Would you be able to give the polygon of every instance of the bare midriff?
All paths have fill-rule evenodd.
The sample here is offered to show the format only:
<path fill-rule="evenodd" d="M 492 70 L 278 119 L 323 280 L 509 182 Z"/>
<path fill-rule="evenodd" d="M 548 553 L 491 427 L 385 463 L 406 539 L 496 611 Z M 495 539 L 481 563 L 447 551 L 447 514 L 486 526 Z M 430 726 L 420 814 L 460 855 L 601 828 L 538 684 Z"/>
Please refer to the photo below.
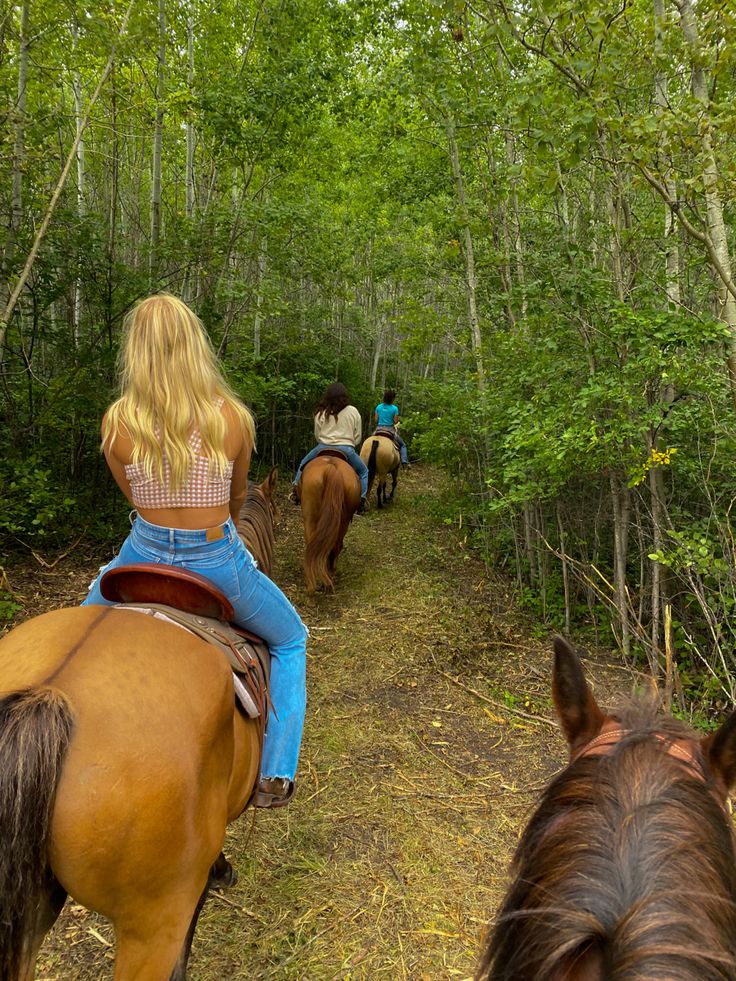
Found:
<path fill-rule="evenodd" d="M 229 506 L 225 504 L 217 507 L 205 508 L 137 508 L 137 513 L 146 521 L 152 524 L 169 528 L 179 528 L 189 530 L 197 530 L 211 528 L 222 525 L 230 515 Z"/>

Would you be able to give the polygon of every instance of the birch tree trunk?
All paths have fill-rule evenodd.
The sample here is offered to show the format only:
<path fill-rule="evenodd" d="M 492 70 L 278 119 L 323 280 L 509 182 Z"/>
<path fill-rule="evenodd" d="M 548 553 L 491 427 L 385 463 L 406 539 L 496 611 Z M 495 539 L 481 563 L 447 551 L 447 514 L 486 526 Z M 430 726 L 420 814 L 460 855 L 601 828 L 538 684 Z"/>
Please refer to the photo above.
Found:
<path fill-rule="evenodd" d="M 253 339 L 253 353 L 255 358 L 260 358 L 261 352 L 261 340 L 264 279 L 265 279 L 267 264 L 267 237 L 265 234 L 261 237 L 256 264 L 256 277 L 257 281 L 256 290 L 256 308 L 254 320 Z"/>
<path fill-rule="evenodd" d="M 627 485 L 612 473 L 610 479 L 610 486 L 614 519 L 614 599 L 618 613 L 621 638 L 621 649 L 625 656 L 629 657 L 631 646 L 626 573 L 630 511 L 630 495 Z"/>
<path fill-rule="evenodd" d="M 445 119 L 445 126 L 448 142 L 451 163 L 463 228 L 465 261 L 465 277 L 466 297 L 472 349 L 474 354 L 480 393 L 484 394 L 486 386 L 482 342 L 476 300 L 476 279 L 474 251 L 463 178 L 455 134 L 454 120 L 448 115 Z"/>
<path fill-rule="evenodd" d="M 162 147 L 163 143 L 164 94 L 166 59 L 166 0 L 159 0 L 158 17 L 158 45 L 157 68 L 156 105 L 152 166 L 151 222 L 149 270 L 149 285 L 152 290 L 159 276 L 159 251 L 161 228 Z"/>
<path fill-rule="evenodd" d="M 18 57 L 18 81 L 15 114 L 11 204 L 11 211 L 5 250 L 3 258 L 3 287 L 2 306 L 6 308 L 10 294 L 10 281 L 23 214 L 23 165 L 25 153 L 25 139 L 28 67 L 29 63 L 29 40 L 28 36 L 30 5 L 30 0 L 24 0 L 21 10 Z M 3 362 L 5 333 L 0 331 L 0 366 Z"/>
<path fill-rule="evenodd" d="M 665 203 L 664 212 L 664 229 L 666 276 L 666 291 L 669 305 L 673 308 L 679 307 L 680 301 L 679 270 L 680 262 L 675 223 L 671 207 Z M 655 76 L 655 103 L 657 107 L 657 116 L 661 119 L 668 107 L 668 79 L 665 71 L 659 67 L 662 54 L 662 35 L 665 18 L 665 0 L 654 0 L 654 38 L 656 71 Z M 663 180 L 670 201 L 677 202 L 677 188 L 672 177 L 672 170 L 668 165 L 663 172 Z M 669 154 L 668 140 L 662 128 L 660 139 L 660 150 L 665 160 Z"/>
<path fill-rule="evenodd" d="M 195 129 L 190 108 L 187 116 L 186 131 L 186 168 L 185 173 L 186 195 L 186 202 L 185 206 L 187 219 L 191 221 L 194 213 L 195 199 L 195 184 L 194 171 L 195 149 Z M 187 76 L 190 100 L 193 96 L 194 74 L 194 1 L 189 8 L 187 23 L 187 45 L 188 71 Z"/>
<path fill-rule="evenodd" d="M 673 0 L 679 12 L 682 30 L 690 53 L 693 95 L 702 104 L 703 110 L 699 125 L 700 143 L 703 165 L 702 177 L 706 204 L 706 225 L 708 232 L 708 249 L 712 264 L 721 281 L 719 292 L 721 318 L 728 327 L 730 335 L 727 347 L 727 362 L 732 402 L 736 408 L 736 299 L 732 273 L 732 265 L 719 187 L 719 173 L 713 145 L 713 124 L 709 109 L 710 105 L 709 82 L 705 67 L 705 56 L 695 16 L 692 0 Z"/>
<path fill-rule="evenodd" d="M 83 136 L 83 111 L 81 73 L 76 66 L 73 73 L 72 84 L 75 108 L 75 129 L 77 136 L 77 211 L 80 218 L 85 216 L 85 148 Z M 80 339 L 79 335 L 82 298 L 82 287 L 81 276 L 77 275 L 74 282 L 72 308 L 72 331 L 74 347 L 78 348 Z M 78 26 L 75 19 L 72 25 L 73 46 L 76 51 L 78 40 Z"/>

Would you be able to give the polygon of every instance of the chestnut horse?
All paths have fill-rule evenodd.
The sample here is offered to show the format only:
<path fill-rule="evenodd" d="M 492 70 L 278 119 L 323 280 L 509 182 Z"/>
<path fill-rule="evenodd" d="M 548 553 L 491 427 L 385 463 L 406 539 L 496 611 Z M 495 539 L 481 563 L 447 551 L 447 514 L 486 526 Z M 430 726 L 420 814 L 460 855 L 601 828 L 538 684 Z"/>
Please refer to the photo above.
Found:
<path fill-rule="evenodd" d="M 736 849 L 727 798 L 736 778 L 736 712 L 714 733 L 702 739 L 674 718 L 658 714 L 655 704 L 638 703 L 620 712 L 605 714 L 599 707 L 585 679 L 579 659 L 563 639 L 556 638 L 552 696 L 572 755 L 569 765 L 551 781 L 523 835 L 514 860 L 515 879 L 501 909 L 483 955 L 477 978 L 498 981 L 606 981 L 712 981 L 736 978 Z"/>
<path fill-rule="evenodd" d="M 381 508 L 393 499 L 397 483 L 400 460 L 399 452 L 391 437 L 379 432 L 369 437 L 363 442 L 360 452 L 361 458 L 369 469 L 368 496 L 377 478 L 377 484 L 376 494 L 377 500 L 377 508 Z M 391 492 L 387 496 L 386 489 L 387 482 L 389 475 L 392 479 Z"/>
<path fill-rule="evenodd" d="M 305 540 L 304 573 L 308 592 L 312 594 L 320 583 L 329 589 L 334 589 L 334 577 L 337 559 L 343 547 L 344 538 L 353 516 L 360 503 L 360 483 L 357 474 L 344 457 L 337 452 L 328 451 L 321 453 L 305 466 L 299 485 Z"/>
<path fill-rule="evenodd" d="M 0 977 L 5 981 L 33 979 L 38 949 L 68 896 L 112 921 L 117 941 L 115 981 L 183 981 L 196 919 L 210 884 L 226 882 L 233 873 L 221 852 L 226 826 L 243 812 L 259 775 L 259 724 L 235 709 L 232 675 L 224 654 L 174 624 L 108 605 L 59 609 L 22 623 L 0 641 Z M 273 472 L 260 487 L 251 486 L 240 523 L 261 569 L 270 570 L 273 539 Z"/>

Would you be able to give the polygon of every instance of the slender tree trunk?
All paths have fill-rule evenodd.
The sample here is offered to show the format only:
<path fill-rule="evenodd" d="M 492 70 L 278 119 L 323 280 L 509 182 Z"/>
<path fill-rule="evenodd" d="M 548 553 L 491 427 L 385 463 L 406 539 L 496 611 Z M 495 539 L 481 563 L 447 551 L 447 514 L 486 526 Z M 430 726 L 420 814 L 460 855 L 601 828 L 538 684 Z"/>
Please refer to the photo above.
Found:
<path fill-rule="evenodd" d="M 267 266 L 267 237 L 264 233 L 260 239 L 256 267 L 256 308 L 254 320 L 253 341 L 253 354 L 256 359 L 261 357 L 261 343 L 262 315 L 264 282 Z"/>
<path fill-rule="evenodd" d="M 556 513 L 558 529 L 560 550 L 560 556 L 563 584 L 565 619 L 565 633 L 569 636 L 571 629 L 571 617 L 568 561 L 566 551 L 566 535 L 562 518 L 561 509 L 558 502 L 556 509 Z"/>
<path fill-rule="evenodd" d="M 76 135 L 35 237 L 21 274 L 10 295 L 0 317 L 0 352 L 2 351 L 9 322 L 19 298 L 25 287 L 59 200 L 66 185 L 76 154 L 78 142 L 89 122 L 91 112 L 113 67 L 116 46 L 125 34 L 135 0 L 130 0 L 122 21 L 120 30 L 114 46 L 92 96 L 87 106 L 80 131 Z"/>
<path fill-rule="evenodd" d="M 628 657 L 631 647 L 626 574 L 630 509 L 630 495 L 627 485 L 612 473 L 610 479 L 610 486 L 614 520 L 614 600 L 618 611 L 622 653 Z"/>
<path fill-rule="evenodd" d="M 463 227 L 465 262 L 465 276 L 466 296 L 472 348 L 474 354 L 480 392 L 484 393 L 486 385 L 482 340 L 476 301 L 476 279 L 474 251 L 463 178 L 455 134 L 454 120 L 448 115 L 445 120 L 445 125 L 452 169 Z"/>
<path fill-rule="evenodd" d="M 110 182 L 108 224 L 107 257 L 107 279 L 106 318 L 108 347 L 112 347 L 113 337 L 113 301 L 115 256 L 118 208 L 120 152 L 117 111 L 117 82 L 114 65 L 111 72 L 111 120 L 112 140 L 110 170 Z"/>
<path fill-rule="evenodd" d="M 186 170 L 185 174 L 186 192 L 186 216 L 189 221 L 193 218 L 195 203 L 195 181 L 194 172 L 195 150 L 195 129 L 191 109 L 187 113 L 186 134 L 187 138 L 186 151 Z M 194 33 L 195 15 L 194 4 L 193 0 L 190 3 L 187 22 L 187 45 L 188 71 L 187 76 L 190 101 L 193 97 L 194 77 L 195 64 L 194 59 Z"/>
<path fill-rule="evenodd" d="M 77 209 L 79 217 L 83 218 L 86 212 L 85 201 L 85 146 L 83 136 L 83 111 L 81 73 L 77 67 L 74 68 L 72 84 L 75 108 L 75 127 L 78 140 L 77 151 Z M 82 298 L 82 286 L 81 275 L 76 275 L 73 290 L 72 314 L 73 326 L 72 330 L 74 347 L 78 348 L 80 340 L 79 336 Z M 72 26 L 73 45 L 76 52 L 78 40 L 78 26 L 75 20 Z"/>
<path fill-rule="evenodd" d="M 522 319 L 526 318 L 528 305 L 526 295 L 524 248 L 521 227 L 519 201 L 513 180 L 511 184 L 512 188 L 510 196 L 512 224 L 512 247 L 515 259 L 517 281 L 521 296 L 521 309 Z M 508 127 L 504 127 L 504 138 L 507 162 L 510 168 L 516 165 L 516 153 L 513 135 Z"/>
<path fill-rule="evenodd" d="M 150 251 L 149 266 L 149 287 L 153 289 L 159 277 L 159 257 L 161 226 L 162 168 L 162 156 L 164 109 L 164 95 L 166 60 L 166 0 L 159 0 L 158 13 L 158 44 L 157 67 L 156 106 L 153 147 L 152 170 Z"/>
<path fill-rule="evenodd" d="M 11 208 L 10 220 L 3 259 L 2 308 L 7 306 L 11 290 L 10 282 L 23 216 L 23 165 L 25 154 L 25 139 L 28 71 L 29 61 L 29 26 L 30 0 L 24 0 L 21 7 L 18 60 L 18 78 L 14 133 Z M 0 329 L 0 366 L 4 359 L 5 331 Z"/>
<path fill-rule="evenodd" d="M 664 210 L 664 229 L 666 276 L 666 291 L 669 305 L 672 309 L 679 307 L 680 299 L 679 269 L 680 263 L 679 250 L 675 224 L 671 207 L 665 203 Z M 662 33 L 665 20 L 665 0 L 654 0 L 655 52 L 655 60 L 657 67 L 655 78 L 655 103 L 657 107 L 657 114 L 660 120 L 668 108 L 668 80 L 666 72 L 659 67 L 662 54 Z M 677 188 L 672 177 L 672 170 L 668 165 L 663 171 L 663 180 L 669 200 L 677 202 Z M 660 138 L 660 150 L 665 159 L 669 154 L 668 140 L 663 127 Z"/>
<path fill-rule="evenodd" d="M 703 166 L 702 176 L 706 206 L 706 222 L 710 244 L 711 261 L 722 283 L 719 291 L 722 320 L 729 326 L 730 338 L 727 347 L 727 360 L 732 400 L 736 408 L 736 298 L 733 294 L 732 260 L 730 254 L 719 186 L 719 173 L 713 145 L 708 76 L 705 67 L 705 56 L 695 16 L 692 0 L 673 0 L 679 12 L 683 33 L 690 52 L 693 94 L 703 108 L 699 126 L 700 144 Z"/>

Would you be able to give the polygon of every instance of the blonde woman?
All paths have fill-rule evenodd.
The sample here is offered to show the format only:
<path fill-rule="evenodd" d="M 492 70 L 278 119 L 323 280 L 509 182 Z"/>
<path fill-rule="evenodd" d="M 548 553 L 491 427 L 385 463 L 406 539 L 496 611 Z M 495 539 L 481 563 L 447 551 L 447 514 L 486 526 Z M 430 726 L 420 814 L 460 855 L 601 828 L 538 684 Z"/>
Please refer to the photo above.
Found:
<path fill-rule="evenodd" d="M 251 414 L 225 382 L 203 325 L 184 303 L 170 294 L 158 294 L 140 302 L 128 315 L 120 359 L 121 396 L 108 408 L 102 422 L 102 448 L 114 479 L 136 511 L 132 529 L 116 557 L 102 572 L 119 565 L 140 562 L 176 564 L 206 576 L 231 600 L 237 622 L 266 640 L 272 653 L 271 694 L 273 708 L 268 721 L 257 806 L 278 807 L 290 802 L 293 792 L 305 711 L 306 628 L 288 599 L 268 577 L 260 573 L 234 526 L 244 499 L 255 431 Z M 98 576 L 83 604 L 108 604 L 100 593 Z"/>

